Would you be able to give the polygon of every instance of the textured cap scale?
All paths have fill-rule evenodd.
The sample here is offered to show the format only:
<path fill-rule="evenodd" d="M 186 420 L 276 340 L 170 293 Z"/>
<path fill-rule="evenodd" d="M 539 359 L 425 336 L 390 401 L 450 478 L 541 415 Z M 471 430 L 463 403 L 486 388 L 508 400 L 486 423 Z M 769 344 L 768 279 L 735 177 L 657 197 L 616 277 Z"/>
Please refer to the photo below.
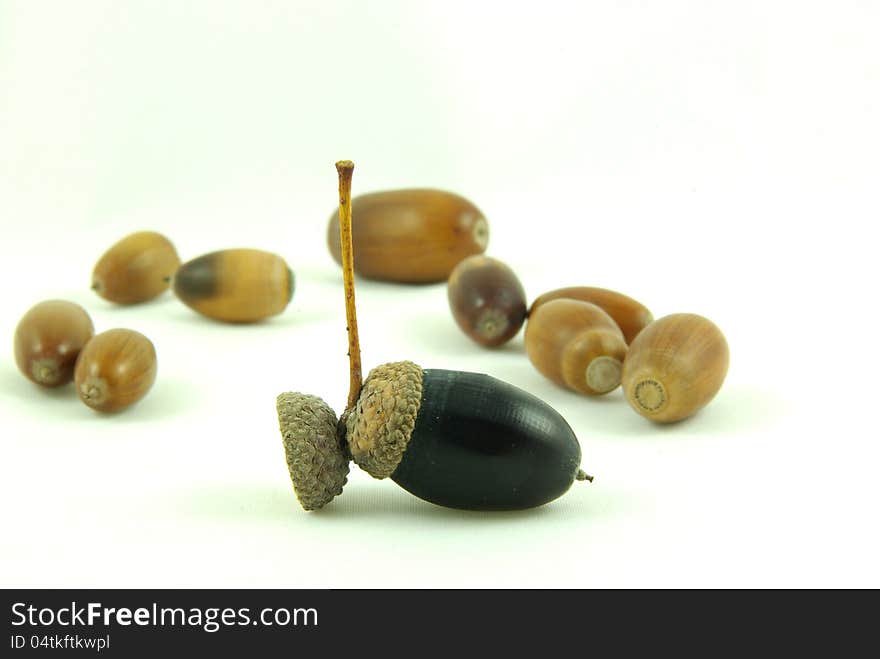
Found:
<path fill-rule="evenodd" d="M 349 458 L 345 445 L 337 438 L 337 417 L 333 410 L 320 398 L 310 395 L 286 392 L 279 395 L 276 404 L 287 464 L 296 495 L 305 510 L 314 510 L 324 506 L 341 493 L 349 472 Z"/>
<path fill-rule="evenodd" d="M 386 478 L 394 472 L 401 460 L 410 440 L 421 403 L 423 370 L 417 365 L 407 361 L 384 364 L 373 369 L 364 383 L 357 404 L 351 411 L 346 421 L 347 439 L 352 458 L 359 466 L 377 479 Z"/>

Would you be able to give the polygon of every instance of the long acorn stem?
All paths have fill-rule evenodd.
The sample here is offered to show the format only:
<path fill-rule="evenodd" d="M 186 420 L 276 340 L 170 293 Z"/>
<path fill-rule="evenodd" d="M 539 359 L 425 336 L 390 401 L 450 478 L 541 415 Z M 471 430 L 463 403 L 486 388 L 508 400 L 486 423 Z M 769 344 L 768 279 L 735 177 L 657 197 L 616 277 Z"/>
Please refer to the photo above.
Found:
<path fill-rule="evenodd" d="M 352 409 L 356 404 L 362 388 L 362 373 L 360 349 L 356 314 L 352 236 L 351 184 L 354 166 L 353 161 L 337 161 L 336 166 L 339 179 L 339 216 L 342 264 L 344 284 L 350 367 L 350 386 L 346 412 Z"/>

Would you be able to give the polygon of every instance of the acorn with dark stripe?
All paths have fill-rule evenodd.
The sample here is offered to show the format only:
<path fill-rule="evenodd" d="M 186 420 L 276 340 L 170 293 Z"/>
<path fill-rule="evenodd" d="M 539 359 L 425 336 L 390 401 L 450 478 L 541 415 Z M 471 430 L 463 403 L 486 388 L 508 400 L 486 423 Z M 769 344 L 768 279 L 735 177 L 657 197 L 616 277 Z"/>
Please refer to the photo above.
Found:
<path fill-rule="evenodd" d="M 252 323 L 284 312 L 294 293 L 294 275 L 284 259 L 276 254 L 256 249 L 239 248 L 212 252 L 196 258 L 182 265 L 175 275 L 173 287 L 177 297 L 189 307 L 210 318 L 232 323 Z"/>
<path fill-rule="evenodd" d="M 336 414 L 320 399 L 300 393 L 286 393 L 278 396 L 277 407 L 289 471 L 297 496 L 306 511 L 322 507 L 341 492 L 347 476 L 349 458 L 378 480 L 389 477 L 412 494 L 437 505 L 470 510 L 517 510 L 543 505 L 563 495 L 575 480 L 592 480 L 580 469 L 581 449 L 576 437 L 564 418 L 545 402 L 513 386 L 484 374 L 422 368 L 408 360 L 375 367 L 362 383 L 352 264 L 350 188 L 353 165 L 345 161 L 336 164 L 340 175 L 340 227 L 349 340 L 350 382 L 348 405 L 332 434 Z"/>

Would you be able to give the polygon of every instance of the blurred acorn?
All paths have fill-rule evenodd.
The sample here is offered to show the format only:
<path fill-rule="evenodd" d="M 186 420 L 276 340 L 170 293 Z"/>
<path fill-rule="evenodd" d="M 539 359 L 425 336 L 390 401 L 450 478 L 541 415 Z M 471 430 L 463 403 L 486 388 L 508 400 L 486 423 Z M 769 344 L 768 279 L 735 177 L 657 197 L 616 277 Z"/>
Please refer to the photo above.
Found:
<path fill-rule="evenodd" d="M 294 289 L 294 276 L 284 259 L 276 254 L 255 249 L 240 248 L 217 251 L 196 258 L 182 265 L 174 278 L 174 291 L 178 298 L 192 309 L 213 319 L 235 323 L 250 323 L 281 313 L 291 300 Z"/>
<path fill-rule="evenodd" d="M 499 260 L 481 255 L 474 255 L 464 259 L 452 270 L 447 285 L 447 296 L 454 319 L 464 333 L 479 344 L 489 347 L 500 346 L 516 335 L 526 318 L 526 297 L 521 283 L 511 268 Z"/>
<path fill-rule="evenodd" d="M 87 312 L 77 304 L 62 300 L 47 300 L 37 304 L 27 311 L 17 325 L 14 337 L 14 355 L 19 370 L 31 381 L 46 387 L 57 387 L 68 383 L 73 379 L 74 367 L 80 351 L 94 334 L 93 324 Z"/>
<path fill-rule="evenodd" d="M 528 357 L 537 370 L 556 383 L 578 392 L 589 395 L 598 395 L 610 392 L 620 384 L 622 363 L 627 351 L 627 347 L 621 331 L 613 319 L 598 306 L 587 302 L 568 299 L 557 299 L 542 304 L 531 313 L 526 326 L 525 343 Z"/>
<path fill-rule="evenodd" d="M 78 396 L 88 406 L 100 412 L 112 412 L 122 410 L 143 398 L 153 385 L 157 372 L 157 360 L 154 346 L 148 338 L 138 332 L 128 329 L 112 329 L 95 336 L 85 345 L 76 363 L 75 372 L 75 381 Z"/>
<path fill-rule="evenodd" d="M 643 416 L 657 422 L 674 422 L 690 416 L 710 402 L 721 388 L 729 366 L 729 349 L 725 338 L 718 327 L 708 319 L 694 314 L 674 314 L 655 321 L 642 331 L 631 345 L 624 363 L 622 380 L 625 394 L 632 408 Z"/>
<path fill-rule="evenodd" d="M 352 199 L 354 261 L 355 272 L 367 278 L 404 283 L 433 283 L 447 280 L 453 268 L 465 257 L 486 251 L 489 236 L 488 223 L 480 210 L 469 200 L 449 192 L 431 189 L 402 189 L 365 194 Z M 327 241 L 330 252 L 337 263 L 342 264 L 338 215 L 335 211 L 328 222 Z"/>
<path fill-rule="evenodd" d="M 91 288 L 103 298 L 119 304 L 135 304 L 153 299 L 169 288 L 173 276 L 180 264 L 180 260 L 173 244 L 164 235 L 151 231 L 141 231 L 129 235 L 114 244 L 98 261 L 93 271 Z"/>
<path fill-rule="evenodd" d="M 633 299 L 621 293 L 611 290 L 602 288 L 581 286 L 556 289 L 537 297 L 530 308 L 530 314 L 541 305 L 549 301 L 557 299 L 573 299 L 591 303 L 600 307 L 614 320 L 621 330 L 627 343 L 631 343 L 641 330 L 654 320 L 650 311 L 645 306 Z"/>

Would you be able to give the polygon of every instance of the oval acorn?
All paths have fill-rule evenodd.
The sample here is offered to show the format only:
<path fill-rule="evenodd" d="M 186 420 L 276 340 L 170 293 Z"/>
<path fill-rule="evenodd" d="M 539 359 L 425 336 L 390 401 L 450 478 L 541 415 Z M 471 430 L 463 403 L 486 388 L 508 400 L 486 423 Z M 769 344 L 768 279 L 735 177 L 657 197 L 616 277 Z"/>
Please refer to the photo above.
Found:
<path fill-rule="evenodd" d="M 539 307 L 546 302 L 557 299 L 572 299 L 592 303 L 603 309 L 616 323 L 622 331 L 627 344 L 631 343 L 641 330 L 653 321 L 653 316 L 649 309 L 635 300 L 621 293 L 604 288 L 579 286 L 562 288 L 547 292 L 535 299 L 530 309 L 529 314 L 533 313 Z"/>
<path fill-rule="evenodd" d="M 174 278 L 174 291 L 178 298 L 192 309 L 213 319 L 235 323 L 246 323 L 255 322 L 281 313 L 291 300 L 294 289 L 294 276 L 284 259 L 276 254 L 256 249 L 239 248 L 212 252 L 196 258 L 182 265 Z"/>
<path fill-rule="evenodd" d="M 630 347 L 624 363 L 622 382 L 627 400 L 636 412 L 656 422 L 666 423 L 681 420 L 693 414 L 710 402 L 721 388 L 729 366 L 729 350 L 725 337 L 717 326 L 709 320 L 696 314 L 674 314 L 655 321 L 639 334 Z"/>
<path fill-rule="evenodd" d="M 180 259 L 174 246 L 169 239 L 159 233 L 151 231 L 142 231 L 128 235 L 116 243 L 105 252 L 94 267 L 92 278 L 92 289 L 102 297 L 117 304 L 135 304 L 153 299 L 169 288 L 172 277 L 180 265 Z"/>
<path fill-rule="evenodd" d="M 447 294 L 450 308 L 457 325 L 474 341 L 488 347 L 500 346 L 516 335 L 526 318 L 526 298 L 522 285 L 512 269 L 499 260 L 481 255 L 474 255 L 464 259 L 452 270 L 447 285 Z"/>
<path fill-rule="evenodd" d="M 17 366 L 26 377 L 37 384 L 48 387 L 57 387 L 73 381 L 74 366 L 81 350 L 94 334 L 93 324 L 88 314 L 80 305 L 62 300 L 47 300 L 37 304 L 26 312 L 17 325 L 14 336 L 14 353 Z"/>
<path fill-rule="evenodd" d="M 435 189 L 399 189 L 360 195 L 351 201 L 353 217 L 353 243 L 356 273 L 368 278 L 403 283 L 431 283 L 445 281 L 455 266 L 465 257 L 484 252 L 488 243 L 489 232 L 486 218 L 472 202 L 456 194 Z M 338 263 L 342 264 L 338 213 L 334 213 L 328 222 L 327 242 L 331 254 Z"/>
<path fill-rule="evenodd" d="M 340 212 L 350 360 L 350 385 L 347 409 L 337 423 L 335 413 L 319 398 L 298 393 L 286 393 L 278 396 L 277 407 L 289 472 L 299 501 L 306 510 L 318 509 L 340 494 L 347 478 L 349 458 L 375 478 L 390 478 L 416 496 L 441 506 L 472 510 L 516 510 L 542 505 L 564 494 L 575 480 L 592 480 L 579 467 L 582 450 L 571 428 L 547 403 L 511 385 L 482 374 L 442 370 L 424 370 L 408 360 L 376 366 L 364 382 L 361 378 L 360 350 L 355 309 L 352 255 L 350 190 L 353 165 L 346 161 L 337 163 L 340 179 Z"/>
<path fill-rule="evenodd" d="M 571 299 L 557 299 L 542 304 L 530 314 L 525 333 L 525 344 L 528 357 L 537 370 L 553 381 L 572 390 L 589 395 L 600 395 L 610 392 L 620 384 L 622 364 L 627 352 L 627 346 L 620 329 L 611 317 L 595 304 Z"/>
<path fill-rule="evenodd" d="M 539 506 L 557 498 L 566 492 L 580 473 L 581 449 L 573 431 L 560 414 L 543 401 L 510 384 L 479 373 L 424 369 L 410 362 L 386 363 L 372 370 L 364 383 L 356 405 L 344 421 L 349 451 L 356 464 L 376 478 L 388 477 L 419 498 L 447 507 L 475 510 L 513 510 Z"/>
<path fill-rule="evenodd" d="M 103 412 L 112 412 L 124 409 L 143 398 L 153 385 L 157 372 L 157 359 L 153 344 L 147 337 L 133 330 L 120 328 L 108 330 L 93 337 L 82 350 L 75 366 L 75 385 L 80 398 L 88 407 Z"/>

